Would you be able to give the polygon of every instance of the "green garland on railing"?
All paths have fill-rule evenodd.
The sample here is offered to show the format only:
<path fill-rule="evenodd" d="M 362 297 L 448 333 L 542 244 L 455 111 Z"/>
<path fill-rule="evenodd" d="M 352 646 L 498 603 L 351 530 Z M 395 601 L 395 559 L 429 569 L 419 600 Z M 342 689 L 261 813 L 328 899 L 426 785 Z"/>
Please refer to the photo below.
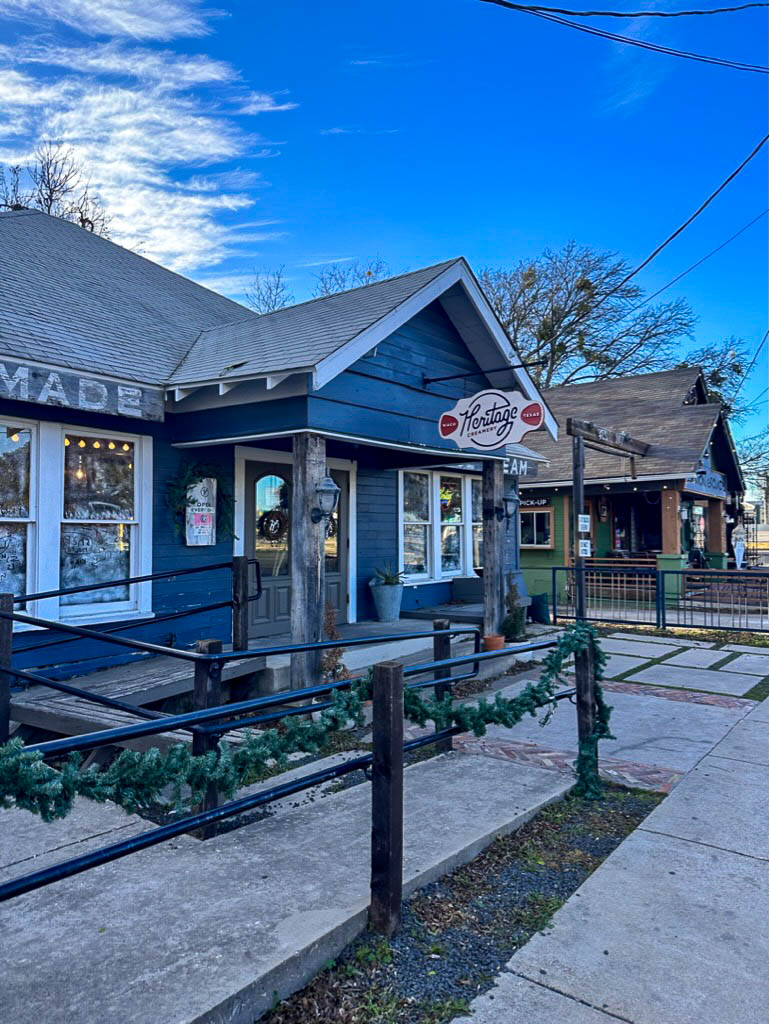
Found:
<path fill-rule="evenodd" d="M 281 727 L 243 733 L 242 743 L 234 748 L 222 739 L 216 751 L 193 757 L 187 744 L 176 744 L 165 755 L 156 749 L 141 753 L 125 749 L 106 771 L 95 766 L 84 770 L 80 753 L 72 753 L 60 769 L 46 764 L 38 751 L 27 751 L 17 738 L 0 747 L 0 807 L 19 807 L 37 814 L 46 822 L 68 816 L 77 795 L 99 802 L 114 801 L 129 813 L 157 810 L 162 801 L 177 810 L 188 809 L 201 801 L 208 787 L 213 784 L 226 800 L 270 766 L 285 767 L 290 753 L 318 753 L 332 732 L 363 721 L 363 704 L 372 697 L 371 676 L 333 693 L 333 706 L 320 712 L 316 719 L 286 718 Z M 553 698 L 557 685 L 566 683 L 563 675 L 566 658 L 592 645 L 595 659 L 597 713 L 594 740 L 609 737 L 609 709 L 598 685 L 606 659 L 597 642 L 593 628 L 581 623 L 567 628 L 545 659 L 541 679 L 527 685 L 520 694 L 507 699 L 499 692 L 491 703 L 482 698 L 476 705 L 455 705 L 448 694 L 441 700 L 423 696 L 420 690 L 404 690 L 404 715 L 419 726 L 433 720 L 438 730 L 455 726 L 481 737 L 491 724 L 513 727 L 527 714 L 534 716 L 539 708 L 550 707 L 541 724 L 546 724 L 555 708 Z M 576 763 L 577 791 L 590 799 L 601 795 L 594 742 L 582 744 Z"/>

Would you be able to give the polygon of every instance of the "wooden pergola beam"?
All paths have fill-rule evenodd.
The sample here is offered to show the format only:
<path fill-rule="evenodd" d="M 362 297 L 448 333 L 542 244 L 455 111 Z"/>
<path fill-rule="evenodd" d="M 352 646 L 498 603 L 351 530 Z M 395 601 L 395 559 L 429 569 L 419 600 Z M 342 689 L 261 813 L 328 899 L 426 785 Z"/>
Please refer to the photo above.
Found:
<path fill-rule="evenodd" d="M 615 431 L 598 425 L 590 421 L 569 417 L 567 420 L 566 431 L 568 435 L 582 438 L 587 442 L 600 445 L 605 449 L 609 448 L 617 450 L 606 454 L 647 455 L 650 445 L 634 438 L 623 431 Z"/>

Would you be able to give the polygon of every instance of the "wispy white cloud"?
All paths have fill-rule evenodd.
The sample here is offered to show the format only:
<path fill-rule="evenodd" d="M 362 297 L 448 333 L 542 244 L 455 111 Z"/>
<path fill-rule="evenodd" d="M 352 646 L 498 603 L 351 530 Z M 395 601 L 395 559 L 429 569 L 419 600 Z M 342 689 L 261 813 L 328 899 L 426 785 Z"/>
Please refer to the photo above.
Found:
<path fill-rule="evenodd" d="M 276 95 L 258 92 L 251 92 L 242 103 L 238 109 L 238 113 L 247 115 L 268 112 L 285 111 L 295 109 L 298 105 L 294 102 L 285 100 L 281 102 L 277 100 Z"/>
<path fill-rule="evenodd" d="M 49 18 L 93 35 L 107 34 L 121 38 L 81 46 L 65 45 L 55 35 L 19 37 L 13 47 L 0 46 L 0 163 L 30 163 L 36 144 L 47 138 L 66 144 L 87 170 L 92 189 L 103 198 L 110 218 L 111 238 L 181 272 L 215 265 L 247 243 L 270 241 L 281 234 L 267 231 L 235 232 L 229 224 L 233 214 L 251 207 L 268 183 L 247 162 L 278 155 L 277 145 L 246 129 L 239 116 L 290 110 L 297 105 L 284 94 L 247 90 L 239 71 L 224 60 L 144 45 L 143 40 L 165 40 L 184 35 L 201 35 L 207 30 L 202 7 L 194 0 L 0 0 L 0 18 Z"/>
<path fill-rule="evenodd" d="M 0 0 L 0 14 L 30 22 L 39 27 L 43 22 L 59 22 L 88 35 L 126 37 L 142 40 L 169 40 L 176 37 L 202 36 L 209 31 L 205 16 L 195 0 L 98 0 Z"/>
<path fill-rule="evenodd" d="M 315 268 L 332 264 L 351 262 L 357 258 L 354 256 L 328 256 L 320 258 L 314 258 L 308 261 L 296 264 L 297 268 Z"/>

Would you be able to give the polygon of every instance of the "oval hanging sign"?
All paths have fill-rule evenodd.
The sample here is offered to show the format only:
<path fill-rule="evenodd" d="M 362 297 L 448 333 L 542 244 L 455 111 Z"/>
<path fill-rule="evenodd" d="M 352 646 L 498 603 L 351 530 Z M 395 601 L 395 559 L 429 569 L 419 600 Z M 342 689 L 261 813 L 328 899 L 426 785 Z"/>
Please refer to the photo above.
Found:
<path fill-rule="evenodd" d="M 459 448 L 485 451 L 497 449 L 506 444 L 518 442 L 529 432 L 540 428 L 544 421 L 544 409 L 542 403 L 528 400 L 521 392 L 505 392 L 494 389 L 477 392 L 472 398 L 460 399 L 452 409 L 440 415 L 439 432 L 441 437 L 453 440 Z"/>

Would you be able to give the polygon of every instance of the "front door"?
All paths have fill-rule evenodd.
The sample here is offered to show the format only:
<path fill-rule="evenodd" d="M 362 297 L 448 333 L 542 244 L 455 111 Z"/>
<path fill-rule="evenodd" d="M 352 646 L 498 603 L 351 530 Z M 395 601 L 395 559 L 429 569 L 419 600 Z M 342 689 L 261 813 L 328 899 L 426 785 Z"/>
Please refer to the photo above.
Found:
<path fill-rule="evenodd" d="M 245 552 L 249 558 L 257 558 L 260 564 L 263 590 L 261 600 L 249 602 L 249 637 L 254 638 L 290 632 L 291 587 L 290 562 L 292 469 L 290 464 L 247 461 L 245 477 Z M 347 472 L 332 469 L 330 474 L 340 488 L 339 503 L 330 523 L 325 546 L 326 600 L 335 609 L 337 623 L 347 620 L 348 493 L 349 481 Z M 252 566 L 250 585 L 251 593 L 255 590 L 254 570 Z"/>

